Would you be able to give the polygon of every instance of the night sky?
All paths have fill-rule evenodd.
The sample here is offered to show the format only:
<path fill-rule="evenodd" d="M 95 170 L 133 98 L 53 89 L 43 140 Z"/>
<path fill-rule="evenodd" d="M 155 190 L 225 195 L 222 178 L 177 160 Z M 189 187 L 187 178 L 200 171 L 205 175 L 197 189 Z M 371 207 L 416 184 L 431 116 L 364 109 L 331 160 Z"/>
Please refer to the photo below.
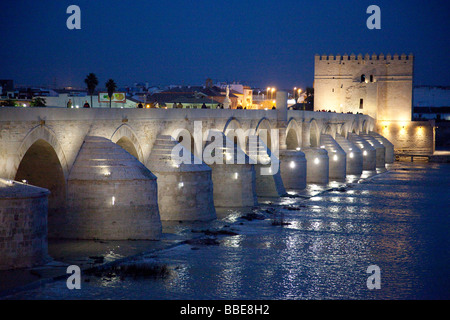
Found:
<path fill-rule="evenodd" d="M 136 82 L 148 82 L 154 85 L 183 84 L 202 84 L 209 77 L 216 81 L 236 81 L 256 87 L 274 86 L 284 88 L 313 86 L 314 54 L 403 53 L 415 55 L 415 85 L 450 85 L 450 1 L 399 1 L 369 0 L 316 1 L 210 0 L 131 1 L 39 0 L 2 0 L 0 6 L 0 79 L 13 79 L 16 85 L 52 85 L 56 82 L 57 86 L 84 86 L 83 80 L 89 72 L 97 73 L 101 87 L 111 77 L 121 86 L 130 85 Z M 74 4 L 81 8 L 81 30 L 70 30 L 66 28 L 67 7 Z M 368 30 L 366 8 L 374 3 L 381 8 L 381 30 Z"/>

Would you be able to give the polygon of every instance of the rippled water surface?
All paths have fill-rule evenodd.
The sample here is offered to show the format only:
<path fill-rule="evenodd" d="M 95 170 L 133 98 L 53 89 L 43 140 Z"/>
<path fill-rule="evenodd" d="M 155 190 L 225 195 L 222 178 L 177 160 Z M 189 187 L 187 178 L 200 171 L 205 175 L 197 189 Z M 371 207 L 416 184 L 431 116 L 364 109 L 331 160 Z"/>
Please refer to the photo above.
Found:
<path fill-rule="evenodd" d="M 151 254 L 149 258 L 168 265 L 173 273 L 165 280 L 105 278 L 90 277 L 88 282 L 83 282 L 81 290 L 68 290 L 64 281 L 55 281 L 10 297 L 14 299 L 195 299 L 437 299 L 450 299 L 450 273 L 448 268 L 450 261 L 449 239 L 450 221 L 449 215 L 450 165 L 395 163 L 389 171 L 359 183 L 355 181 L 344 190 L 320 192 L 324 187 L 310 186 L 305 194 L 318 194 L 310 198 L 294 198 L 272 199 L 262 203 L 259 212 L 263 212 L 267 219 L 249 221 L 241 219 L 242 210 L 221 210 L 217 221 L 205 224 L 174 224 L 165 226 L 165 234 L 192 235 L 191 230 L 222 228 L 235 231 L 238 235 L 216 237 L 220 244 L 207 246 L 183 244 Z M 369 290 L 366 285 L 368 265 L 378 265 L 381 270 L 381 290 Z M 272 220 L 280 218 L 282 213 L 288 225 L 272 226 Z M 295 206 L 297 210 L 286 210 L 285 205 Z"/>

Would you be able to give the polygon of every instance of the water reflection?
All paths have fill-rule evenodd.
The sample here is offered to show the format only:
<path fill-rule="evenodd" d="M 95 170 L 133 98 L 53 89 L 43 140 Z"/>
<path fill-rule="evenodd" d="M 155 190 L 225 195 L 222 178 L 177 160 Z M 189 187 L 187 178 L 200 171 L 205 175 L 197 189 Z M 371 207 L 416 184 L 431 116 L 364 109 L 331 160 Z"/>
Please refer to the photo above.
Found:
<path fill-rule="evenodd" d="M 397 164 L 391 167 L 392 171 L 375 177 L 364 183 L 356 183 L 359 178 L 355 179 L 351 187 L 342 191 L 326 191 L 331 186 L 309 185 L 304 194 L 312 198 L 283 198 L 277 203 L 273 200 L 262 202 L 264 208 L 269 207 L 284 213 L 285 226 L 271 226 L 272 217 L 269 213 L 266 220 L 243 221 L 240 217 L 248 209 L 218 210 L 218 220 L 208 226 L 229 225 L 239 235 L 218 237 L 220 245 L 194 247 L 186 244 L 158 252 L 157 257 L 160 262 L 170 265 L 174 271 L 171 277 L 163 281 L 130 281 L 97 283 L 93 281 L 85 284 L 80 295 L 84 298 L 188 299 L 416 299 L 447 298 L 450 275 L 447 267 L 450 262 L 448 232 L 450 225 L 448 210 L 450 205 L 447 193 L 450 186 L 450 166 L 425 164 Z M 47 298 L 58 293 L 58 298 L 70 298 L 71 294 L 58 282 L 24 294 L 29 298 Z M 367 275 L 365 271 L 373 263 L 382 269 L 382 290 L 371 291 L 366 288 Z M 183 223 L 183 229 L 170 229 L 182 236 L 190 226 Z M 283 209 L 284 205 L 299 206 L 296 210 Z M 369 177 L 374 173 L 363 172 Z"/>

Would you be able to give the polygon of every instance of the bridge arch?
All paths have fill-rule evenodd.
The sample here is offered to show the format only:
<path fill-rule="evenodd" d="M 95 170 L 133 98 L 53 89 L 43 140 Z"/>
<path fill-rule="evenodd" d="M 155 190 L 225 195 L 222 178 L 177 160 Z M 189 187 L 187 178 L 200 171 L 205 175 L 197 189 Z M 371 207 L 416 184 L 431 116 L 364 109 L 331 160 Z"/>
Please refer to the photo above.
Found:
<path fill-rule="evenodd" d="M 302 141 L 302 131 L 300 126 L 297 121 L 293 118 L 291 118 L 288 123 L 286 130 L 286 145 L 288 150 L 293 150 L 297 148 L 301 147 Z"/>
<path fill-rule="evenodd" d="M 336 125 L 336 129 L 335 136 L 340 135 L 346 138 L 346 137 L 345 123 L 341 123 Z"/>
<path fill-rule="evenodd" d="M 359 134 L 360 132 L 359 126 L 357 122 L 355 121 L 354 121 L 351 126 L 349 132 Z"/>
<path fill-rule="evenodd" d="M 232 117 L 228 119 L 224 127 L 223 132 L 225 135 L 227 132 L 227 130 L 231 129 L 235 130 L 236 129 L 242 128 L 242 126 L 239 120 L 234 117 Z"/>
<path fill-rule="evenodd" d="M 69 173 L 69 169 L 67 161 L 61 145 L 58 140 L 55 133 L 51 129 L 46 126 L 40 126 L 35 127 L 31 130 L 28 133 L 21 143 L 18 149 L 18 156 L 16 159 L 14 167 L 14 175 L 16 175 L 19 166 L 22 161 L 24 156 L 32 145 L 39 140 L 42 140 L 48 143 L 53 149 L 57 157 L 62 168 L 64 174 L 64 178 L 67 179 Z"/>
<path fill-rule="evenodd" d="M 260 119 L 255 129 L 255 134 L 261 137 L 262 139 L 264 136 L 264 134 L 261 135 L 261 131 L 265 129 L 267 141 L 265 142 L 268 149 L 272 149 L 272 145 L 271 128 L 270 121 L 265 117 L 261 119 Z"/>
<path fill-rule="evenodd" d="M 370 132 L 368 131 L 373 131 L 373 123 L 367 119 L 364 119 L 362 123 L 362 132 L 367 134 Z"/>
<path fill-rule="evenodd" d="M 19 148 L 19 155 L 17 169 L 15 173 L 14 180 L 24 182 L 50 190 L 50 194 L 48 200 L 48 232 L 51 238 L 64 215 L 66 209 L 67 191 L 67 173 L 68 175 L 67 165 L 63 151 L 53 132 L 48 128 L 43 125 L 32 130 L 24 140 Z"/>
<path fill-rule="evenodd" d="M 310 141 L 310 146 L 313 147 L 319 147 L 320 143 L 320 131 L 321 133 L 320 127 L 316 119 L 311 119 L 309 123 Z"/>
<path fill-rule="evenodd" d="M 144 158 L 142 149 L 140 145 L 139 140 L 135 132 L 128 124 L 123 124 L 117 128 L 111 137 L 110 140 L 120 146 L 136 158 L 142 163 L 144 163 Z"/>
<path fill-rule="evenodd" d="M 248 141 L 247 136 L 243 137 L 240 137 L 237 131 L 234 131 L 238 129 L 243 129 L 240 121 L 234 117 L 230 117 L 232 118 L 229 118 L 225 125 L 223 130 L 223 134 L 229 139 L 234 142 L 235 145 L 239 145 L 239 146 L 242 150 L 246 150 L 246 145 Z M 244 141 L 242 141 L 242 138 L 244 138 Z"/>
<path fill-rule="evenodd" d="M 334 139 L 336 133 L 333 127 L 333 125 L 329 124 L 325 127 L 324 134 L 327 134 L 333 137 Z"/>

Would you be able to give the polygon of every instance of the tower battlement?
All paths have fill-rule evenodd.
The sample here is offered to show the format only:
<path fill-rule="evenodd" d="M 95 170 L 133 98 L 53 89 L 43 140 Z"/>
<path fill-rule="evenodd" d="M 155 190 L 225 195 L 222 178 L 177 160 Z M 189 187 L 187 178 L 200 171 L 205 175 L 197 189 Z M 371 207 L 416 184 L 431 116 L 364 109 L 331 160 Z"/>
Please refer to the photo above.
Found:
<path fill-rule="evenodd" d="M 392 56 L 389 52 L 386 56 L 382 53 L 378 55 L 374 53 L 372 55 L 366 54 L 364 56 L 361 54 L 356 55 L 352 53 L 351 55 L 346 54 L 342 55 L 339 54 L 335 55 L 328 55 L 322 54 L 324 55 L 315 54 L 315 61 L 374 61 L 413 61 L 415 56 L 411 53 L 407 55 L 403 53 L 400 55 L 396 53 Z"/>

